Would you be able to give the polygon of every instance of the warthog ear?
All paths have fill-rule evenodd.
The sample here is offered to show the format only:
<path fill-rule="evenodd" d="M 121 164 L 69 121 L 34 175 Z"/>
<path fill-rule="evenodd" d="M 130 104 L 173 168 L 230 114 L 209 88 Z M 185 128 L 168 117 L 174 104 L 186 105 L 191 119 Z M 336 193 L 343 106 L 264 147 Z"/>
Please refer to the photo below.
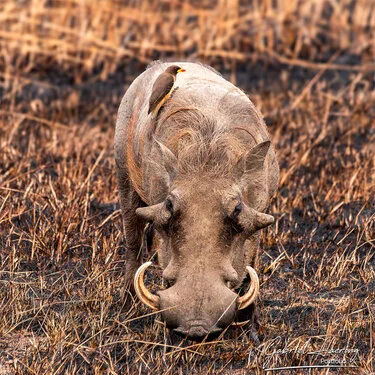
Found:
<path fill-rule="evenodd" d="M 250 207 L 244 205 L 244 209 L 239 216 L 239 222 L 246 232 L 250 235 L 261 229 L 273 224 L 274 220 L 273 216 L 260 212 Z"/>
<path fill-rule="evenodd" d="M 264 162 L 271 143 L 270 141 L 264 141 L 266 142 L 259 143 L 248 152 L 241 157 L 233 169 L 233 173 L 236 179 L 240 179 L 244 173 L 255 172 L 263 170 L 264 166 Z"/>
<path fill-rule="evenodd" d="M 158 215 L 161 209 L 164 204 L 164 202 L 161 202 L 161 203 L 154 205 L 146 207 L 137 208 L 135 212 L 136 212 L 136 215 L 142 218 L 146 221 L 154 221 L 155 219 Z"/>

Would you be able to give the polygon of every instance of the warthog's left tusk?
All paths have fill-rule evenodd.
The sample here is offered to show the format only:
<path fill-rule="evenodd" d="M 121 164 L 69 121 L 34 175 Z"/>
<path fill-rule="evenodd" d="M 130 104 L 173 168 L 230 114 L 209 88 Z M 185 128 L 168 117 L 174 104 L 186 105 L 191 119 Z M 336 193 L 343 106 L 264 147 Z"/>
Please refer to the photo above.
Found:
<path fill-rule="evenodd" d="M 153 263 L 151 262 L 146 262 L 139 267 L 135 275 L 134 280 L 134 285 L 135 291 L 139 299 L 146 305 L 155 310 L 159 310 L 159 297 L 151 293 L 146 287 L 144 283 L 144 273 L 147 268 Z"/>
<path fill-rule="evenodd" d="M 259 279 L 256 272 L 251 266 L 247 266 L 246 268 L 249 274 L 251 281 L 250 287 L 248 291 L 242 296 L 237 298 L 238 307 L 238 311 L 247 307 L 252 303 L 253 303 L 257 296 L 259 292 Z"/>

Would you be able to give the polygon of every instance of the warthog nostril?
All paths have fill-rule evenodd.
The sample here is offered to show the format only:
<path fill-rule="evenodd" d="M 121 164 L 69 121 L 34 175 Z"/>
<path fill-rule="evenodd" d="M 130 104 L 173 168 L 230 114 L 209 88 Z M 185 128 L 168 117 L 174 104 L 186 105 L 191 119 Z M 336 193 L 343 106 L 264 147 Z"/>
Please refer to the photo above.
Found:
<path fill-rule="evenodd" d="M 203 337 L 202 338 L 208 335 L 208 330 L 202 326 L 198 325 L 196 326 L 192 326 L 187 329 L 178 328 L 174 330 L 175 332 L 183 337 L 199 338 Z"/>
<path fill-rule="evenodd" d="M 192 325 L 191 325 L 186 328 L 181 326 L 175 329 L 174 330 L 175 333 L 183 337 L 185 337 L 189 339 L 199 341 L 205 339 L 203 338 L 212 339 L 218 336 L 222 331 L 223 330 L 215 326 L 213 327 L 208 328 L 204 325 L 200 324 L 194 324 Z"/>

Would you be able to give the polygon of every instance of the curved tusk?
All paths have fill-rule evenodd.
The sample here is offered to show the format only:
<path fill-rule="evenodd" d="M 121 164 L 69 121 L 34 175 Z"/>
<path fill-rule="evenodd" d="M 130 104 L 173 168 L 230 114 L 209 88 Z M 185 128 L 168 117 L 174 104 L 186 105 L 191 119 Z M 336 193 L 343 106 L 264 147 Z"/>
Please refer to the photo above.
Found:
<path fill-rule="evenodd" d="M 238 297 L 237 301 L 238 305 L 238 310 L 244 309 L 254 302 L 259 292 L 260 287 L 259 286 L 259 280 L 258 276 L 256 272 L 251 266 L 247 266 L 246 268 L 249 274 L 251 281 L 250 287 L 248 291 L 242 296 Z"/>
<path fill-rule="evenodd" d="M 146 287 L 144 283 L 144 273 L 147 268 L 153 263 L 151 262 L 146 262 L 139 267 L 135 275 L 134 280 L 134 285 L 135 291 L 139 299 L 146 305 L 155 310 L 158 310 L 159 306 L 159 297 L 151 293 Z"/>

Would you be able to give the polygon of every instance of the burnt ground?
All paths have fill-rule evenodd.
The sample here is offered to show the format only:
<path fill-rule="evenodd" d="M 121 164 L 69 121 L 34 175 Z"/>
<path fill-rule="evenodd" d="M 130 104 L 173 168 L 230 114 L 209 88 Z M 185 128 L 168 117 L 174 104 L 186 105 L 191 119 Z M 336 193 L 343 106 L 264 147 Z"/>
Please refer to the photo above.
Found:
<path fill-rule="evenodd" d="M 375 202 L 374 198 L 375 90 L 373 73 L 331 70 L 324 71 L 280 64 L 259 62 L 238 68 L 234 78 L 263 113 L 276 149 L 281 170 L 280 188 L 269 209 L 278 221 L 263 234 L 259 274 L 261 280 L 259 344 L 254 342 L 250 327 L 231 329 L 213 343 L 182 342 L 177 346 L 168 348 L 166 334 L 150 312 L 136 302 L 130 312 L 124 309 L 124 253 L 113 156 L 113 141 L 116 112 L 124 91 L 143 65 L 135 63 L 120 67 L 105 80 L 94 74 L 85 76 L 78 84 L 69 73 L 50 68 L 33 69 L 27 77 L 1 82 L 0 166 L 1 170 L 0 235 L 0 374 L 27 373 L 164 373 L 171 374 L 210 373 L 237 374 L 262 373 L 264 368 L 326 364 L 345 364 L 357 367 L 328 370 L 338 374 L 361 373 L 368 374 L 374 371 L 374 292 L 375 288 L 374 229 Z M 299 369 L 292 373 L 327 373 L 325 369 Z M 161 272 L 154 268 L 155 276 Z"/>

